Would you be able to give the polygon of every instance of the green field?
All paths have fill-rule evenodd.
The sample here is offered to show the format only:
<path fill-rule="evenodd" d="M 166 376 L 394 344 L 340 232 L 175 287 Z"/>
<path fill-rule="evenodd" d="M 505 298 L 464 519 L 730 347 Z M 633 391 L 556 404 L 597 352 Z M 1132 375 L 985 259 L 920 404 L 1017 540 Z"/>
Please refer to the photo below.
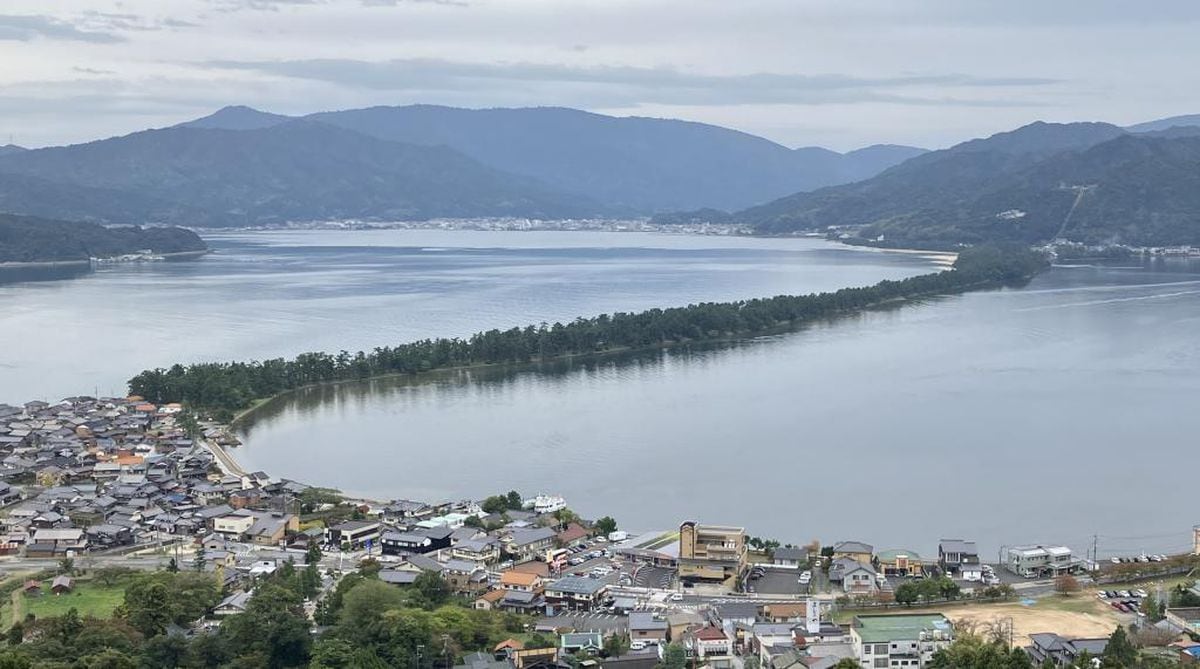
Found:
<path fill-rule="evenodd" d="M 23 613 L 32 613 L 39 618 L 64 615 L 73 607 L 77 610 L 80 616 L 91 616 L 99 618 L 108 618 L 123 601 L 125 587 L 122 582 L 109 586 L 87 581 L 77 581 L 73 592 L 56 595 L 50 592 L 49 583 L 45 583 L 42 594 L 33 596 L 21 593 Z"/>

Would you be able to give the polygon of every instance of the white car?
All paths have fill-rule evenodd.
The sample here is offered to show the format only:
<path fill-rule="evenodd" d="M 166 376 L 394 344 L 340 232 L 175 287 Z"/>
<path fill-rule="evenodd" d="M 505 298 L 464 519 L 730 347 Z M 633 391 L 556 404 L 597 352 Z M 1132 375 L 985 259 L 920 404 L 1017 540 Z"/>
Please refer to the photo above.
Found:
<path fill-rule="evenodd" d="M 646 647 L 646 642 L 642 640 L 634 640 L 630 642 L 629 649 L 632 650 L 644 650 Z"/>
<path fill-rule="evenodd" d="M 807 571 L 803 571 L 800 575 L 800 578 L 807 578 L 811 579 L 812 575 L 811 571 L 805 570 Z"/>
<path fill-rule="evenodd" d="M 1143 589 L 1138 589 L 1134 591 L 1133 590 L 1133 594 L 1140 598 L 1144 598 L 1148 597 L 1148 592 Z"/>
<path fill-rule="evenodd" d="M 683 601 L 683 595 L 680 593 L 674 593 L 669 597 L 670 601 L 677 602 Z"/>

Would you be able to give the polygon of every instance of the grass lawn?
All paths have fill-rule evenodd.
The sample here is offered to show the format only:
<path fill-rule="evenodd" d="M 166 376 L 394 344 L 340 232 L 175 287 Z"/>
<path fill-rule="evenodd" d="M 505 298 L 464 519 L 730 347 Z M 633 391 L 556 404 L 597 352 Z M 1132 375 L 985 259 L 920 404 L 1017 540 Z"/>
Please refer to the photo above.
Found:
<path fill-rule="evenodd" d="M 123 601 L 125 585 L 120 583 L 109 586 L 87 581 L 76 581 L 76 586 L 73 592 L 56 595 L 50 592 L 48 583 L 46 583 L 42 594 L 36 596 L 18 595 L 24 597 L 24 612 L 33 614 L 39 618 L 64 615 L 72 608 L 76 608 L 80 616 L 93 616 L 97 618 L 108 618 Z"/>

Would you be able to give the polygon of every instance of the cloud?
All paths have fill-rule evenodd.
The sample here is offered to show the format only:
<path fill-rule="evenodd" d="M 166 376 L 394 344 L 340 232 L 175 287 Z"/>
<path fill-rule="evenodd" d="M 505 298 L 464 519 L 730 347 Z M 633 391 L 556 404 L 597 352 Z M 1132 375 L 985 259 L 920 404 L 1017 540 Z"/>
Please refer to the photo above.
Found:
<path fill-rule="evenodd" d="M 73 23 L 62 19 L 41 15 L 0 15 L 0 40 L 30 41 L 36 38 L 95 43 L 113 43 L 125 41 L 122 37 L 108 32 L 81 29 Z"/>
<path fill-rule="evenodd" d="M 281 7 L 323 4 L 325 0 L 206 0 L 220 11 L 256 10 L 261 11 L 278 11 Z"/>
<path fill-rule="evenodd" d="M 169 18 L 159 19 L 126 13 L 115 13 L 90 10 L 81 14 L 75 19 L 75 23 L 82 28 L 95 31 L 134 32 L 154 31 L 167 29 L 196 28 L 199 24 L 177 18 Z"/>
<path fill-rule="evenodd" d="M 598 66 L 589 67 L 538 63 L 477 63 L 432 59 L 409 59 L 378 61 L 336 59 L 272 61 L 209 61 L 203 66 L 315 81 L 371 90 L 434 93 L 502 93 L 509 99 L 514 90 L 526 92 L 534 105 L 552 92 L 565 90 L 603 106 L 625 106 L 641 104 L 695 105 L 812 104 L 859 102 L 882 102 L 925 105 L 951 105 L 1010 106 L 1012 101 L 946 95 L 947 91 L 956 90 L 1042 87 L 1059 83 L 1053 79 L 1033 77 L 982 77 L 963 74 L 907 75 L 883 77 L 861 77 L 837 74 L 808 75 L 759 72 L 747 74 L 702 74 L 664 67 Z M 938 89 L 939 95 L 927 98 L 917 93 L 920 89 Z"/>
<path fill-rule="evenodd" d="M 467 0 L 360 0 L 361 4 L 368 7 L 397 6 L 408 4 L 425 4 L 464 7 L 471 5 Z"/>
<path fill-rule="evenodd" d="M 299 6 L 337 4 L 336 0 L 206 0 L 220 11 L 236 11 L 243 10 L 266 11 L 278 11 L 282 8 Z M 464 7 L 469 5 L 468 0 L 356 0 L 356 4 L 367 7 L 390 7 L 420 4 Z"/>

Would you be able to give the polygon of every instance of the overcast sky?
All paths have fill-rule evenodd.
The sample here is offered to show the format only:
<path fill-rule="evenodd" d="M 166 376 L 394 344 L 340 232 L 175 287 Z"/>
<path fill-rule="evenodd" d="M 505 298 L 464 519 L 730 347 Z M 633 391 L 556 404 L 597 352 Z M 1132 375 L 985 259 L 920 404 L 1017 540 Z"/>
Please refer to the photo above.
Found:
<path fill-rule="evenodd" d="M 232 103 L 288 114 L 386 104 L 433 103 L 472 107 L 562 105 L 611 114 L 683 118 L 738 128 L 791 146 L 818 145 L 843 150 L 874 143 L 902 143 L 936 148 L 1036 121 L 1105 120 L 1123 124 L 1200 111 L 1200 1 L 1176 0 L 1139 3 L 1122 0 L 330 0 L 6 0 L 0 6 L 0 141 L 35 146 L 83 141 L 188 120 Z"/>

